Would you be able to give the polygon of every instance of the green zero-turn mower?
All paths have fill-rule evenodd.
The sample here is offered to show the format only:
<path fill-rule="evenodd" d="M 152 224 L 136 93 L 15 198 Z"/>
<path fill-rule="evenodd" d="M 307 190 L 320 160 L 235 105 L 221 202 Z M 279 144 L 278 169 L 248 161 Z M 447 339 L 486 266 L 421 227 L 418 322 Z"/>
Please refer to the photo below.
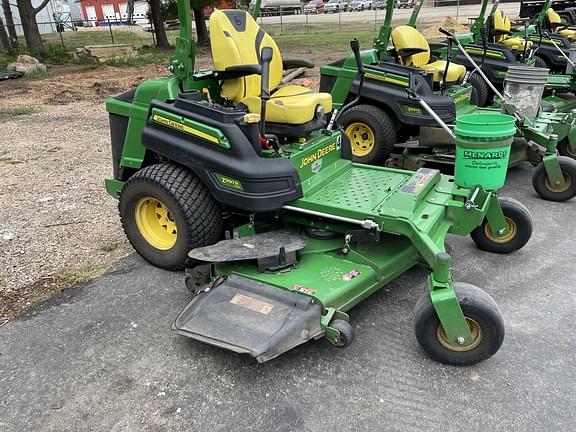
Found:
<path fill-rule="evenodd" d="M 570 112 L 576 108 L 576 76 L 573 72 L 573 61 L 569 59 L 570 41 L 561 35 L 553 35 L 542 28 L 542 13 L 537 15 L 531 23 L 522 19 L 515 28 L 511 26 L 510 19 L 498 9 L 499 0 L 494 1 L 490 13 L 486 16 L 488 0 L 483 0 L 480 14 L 473 22 L 470 33 L 456 35 L 467 53 L 476 61 L 495 87 L 502 91 L 508 67 L 523 64 L 548 68 L 552 73 L 548 78 L 543 103 L 560 112 Z M 460 50 L 458 53 L 453 53 L 455 61 L 466 66 L 469 71 L 475 68 Z M 479 94 L 479 106 L 491 105 L 495 94 L 489 90 L 485 97 Z M 433 53 L 441 57 L 445 55 L 446 49 L 440 46 Z M 411 23 L 415 25 L 417 14 L 412 14 Z"/>
<path fill-rule="evenodd" d="M 446 30 L 439 29 L 454 41 L 461 51 L 474 66 L 478 74 L 483 77 L 499 100 L 499 108 L 479 108 L 474 112 L 479 115 L 504 112 L 516 117 L 516 139 L 513 144 L 508 163 L 512 167 L 528 162 L 536 167 L 532 179 L 533 188 L 543 199 L 554 201 L 565 201 L 576 197 L 576 162 L 574 158 L 576 146 L 576 114 L 572 113 L 544 112 L 535 85 L 524 83 L 508 88 L 504 92 L 514 89 L 520 92 L 526 100 L 540 107 L 535 118 L 523 114 L 511 103 L 510 99 L 516 100 L 520 97 L 511 98 L 510 93 L 506 99 L 493 85 L 454 35 Z M 426 131 L 416 140 L 410 141 L 400 146 L 402 151 L 393 155 L 387 162 L 388 166 L 409 169 L 417 169 L 424 166 L 433 166 L 437 168 L 452 167 L 455 162 L 456 149 L 452 131 L 441 118 L 437 117 L 436 121 L 441 128 L 434 131 Z M 430 111 L 424 100 L 412 91 L 413 98 L 421 104 L 425 110 Z M 533 68 L 526 67 L 520 73 L 530 75 Z M 534 72 L 539 71 L 547 71 L 534 68 Z"/>
<path fill-rule="evenodd" d="M 134 90 L 108 100 L 115 177 L 106 181 L 107 192 L 118 199 L 123 228 L 136 251 L 152 264 L 169 270 L 192 266 L 185 283 L 195 296 L 174 321 L 174 329 L 183 335 L 266 361 L 309 340 L 324 337 L 337 347 L 349 344 L 353 336 L 348 310 L 418 263 L 429 269 L 428 287 L 414 309 L 414 330 L 419 343 L 432 358 L 445 363 L 467 366 L 494 355 L 504 338 L 504 321 L 494 301 L 476 286 L 451 281 L 451 256 L 445 251 L 445 234 L 470 235 L 481 249 L 508 254 L 524 246 L 532 233 L 530 213 L 515 200 L 499 199 L 494 191 L 478 185 L 467 187 L 433 169 L 424 168 L 414 172 L 352 163 L 349 142 L 341 131 L 324 126 L 324 111 L 332 111 L 330 95 L 294 85 L 277 88 L 284 67 L 308 62 L 282 59 L 275 43 L 244 10 L 215 11 L 209 19 L 214 70 L 194 72 L 195 44 L 191 37 L 189 0 L 179 0 L 180 32 L 170 66 L 172 77 L 146 81 Z M 358 57 L 357 45 L 351 44 Z"/>
<path fill-rule="evenodd" d="M 554 42 L 545 37 L 546 32 L 540 34 L 536 43 L 533 35 L 529 36 L 535 27 L 524 21 L 522 26 L 515 29 L 511 27 L 510 19 L 498 9 L 499 0 L 495 1 L 490 12 L 486 15 L 489 0 L 483 0 L 480 12 L 472 24 L 470 32 L 456 35 L 466 52 L 467 56 L 452 44 L 452 53 L 453 61 L 466 67 L 469 72 L 475 69 L 468 56 L 474 60 L 496 88 L 502 91 L 507 71 L 510 66 L 526 65 L 549 68 L 554 74 L 549 76 L 546 86 L 544 103 L 551 110 L 562 112 L 571 112 L 576 106 L 576 98 L 573 94 L 576 90 L 576 77 L 572 73 L 572 68 L 567 72 L 568 51 L 562 48 Z M 476 86 L 478 93 L 478 106 L 483 107 L 493 105 L 495 95 L 489 87 L 483 88 Z M 433 55 L 442 58 L 446 57 L 448 49 L 446 43 L 431 43 Z M 416 7 L 407 24 L 415 28 L 420 8 Z"/>
<path fill-rule="evenodd" d="M 439 122 L 453 126 L 457 116 L 483 111 L 469 102 L 470 86 L 457 84 L 448 87 L 444 93 L 435 91 L 434 75 L 421 60 L 413 61 L 412 65 L 397 64 L 397 51 L 405 50 L 413 56 L 422 54 L 418 47 L 424 39 L 412 26 L 402 26 L 393 30 L 397 33 L 392 52 L 387 50 L 391 32 L 390 19 L 388 14 L 372 49 L 360 52 L 364 65 L 363 86 L 358 85 L 361 80 L 353 54 L 339 61 L 321 67 L 320 90 L 332 93 L 335 108 L 341 110 L 340 123 L 351 140 L 354 162 L 377 164 L 387 163 L 391 166 L 412 169 L 426 165 L 449 169 L 454 163 L 455 148 L 454 141 L 441 132 Z M 516 107 L 509 103 L 503 106 L 502 89 L 497 89 L 463 44 L 449 32 L 446 47 L 454 43 L 458 51 L 474 69 L 465 77 L 482 83 L 495 95 L 500 95 L 496 109 L 515 115 L 517 119 L 517 134 L 520 139 L 515 142 L 513 154 L 509 161 L 511 166 L 527 162 L 537 166 L 533 178 L 533 186 L 542 198 L 555 201 L 565 201 L 576 196 L 576 165 L 571 159 L 576 156 L 576 114 L 559 112 L 554 108 L 555 104 L 564 106 L 569 97 L 556 94 L 545 97 L 537 117 L 529 119 L 517 114 Z M 350 108 L 344 107 L 348 102 L 359 97 L 359 103 Z M 448 57 L 444 65 L 453 66 Z M 431 109 L 423 109 L 422 101 Z M 415 158 L 415 153 L 423 156 Z"/>
<path fill-rule="evenodd" d="M 527 31 L 529 40 L 533 43 L 536 55 L 540 64 L 545 63 L 548 68 L 557 73 L 564 73 L 566 70 L 570 47 L 576 33 L 574 30 L 561 28 L 561 18 L 552 8 L 552 0 L 546 0 L 543 5 L 540 11 L 528 19 L 528 26 L 526 30 L 521 26 L 512 29 L 512 36 L 516 36 Z"/>
<path fill-rule="evenodd" d="M 383 164 L 393 151 L 395 145 L 419 134 L 421 128 L 438 126 L 436 120 L 411 98 L 407 90 L 414 89 L 444 122 L 453 123 L 457 114 L 466 114 L 475 110 L 477 94 L 487 92 L 486 84 L 476 73 L 467 78 L 465 67 L 446 60 L 437 60 L 430 56 L 430 46 L 424 37 L 413 27 L 403 26 L 392 29 L 391 25 L 394 8 L 394 0 L 388 0 L 385 18 L 372 49 L 362 51 L 361 55 L 365 70 L 363 92 L 359 94 L 359 77 L 355 59 L 353 55 L 321 67 L 320 91 L 331 92 L 335 109 L 339 110 L 358 95 L 360 102 L 342 114 L 339 120 L 351 141 L 354 161 L 369 164 Z"/>

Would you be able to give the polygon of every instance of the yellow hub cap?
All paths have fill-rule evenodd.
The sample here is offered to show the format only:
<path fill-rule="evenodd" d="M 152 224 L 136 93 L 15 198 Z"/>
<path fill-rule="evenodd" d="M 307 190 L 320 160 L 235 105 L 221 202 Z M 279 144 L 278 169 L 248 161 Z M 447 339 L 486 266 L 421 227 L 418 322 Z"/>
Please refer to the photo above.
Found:
<path fill-rule="evenodd" d="M 177 227 L 169 208 L 156 198 L 148 197 L 144 197 L 137 202 L 135 209 L 135 220 L 140 233 L 145 240 L 152 246 L 160 250 L 169 250 L 175 245 L 177 238 Z"/>
<path fill-rule="evenodd" d="M 513 220 L 508 217 L 505 217 L 506 225 L 507 223 L 508 233 L 504 235 L 498 235 L 493 233 L 488 223 L 486 223 L 484 229 L 486 237 L 490 240 L 496 243 L 506 243 L 512 240 L 516 236 L 518 229 L 516 224 Z"/>
<path fill-rule="evenodd" d="M 472 350 L 477 347 L 480 343 L 482 339 L 482 332 L 480 327 L 477 322 L 470 318 L 466 317 L 465 318 L 472 336 L 472 342 L 466 345 L 456 345 L 449 341 L 447 336 L 441 324 L 437 329 L 437 338 L 441 345 L 450 350 L 454 351 L 463 352 Z"/>
<path fill-rule="evenodd" d="M 567 190 L 571 187 L 572 181 L 572 177 L 566 174 L 564 174 L 564 185 L 560 186 L 556 186 L 551 184 L 549 179 L 547 177 L 545 180 L 545 185 L 548 190 L 552 192 L 557 192 L 555 193 L 563 192 Z"/>
<path fill-rule="evenodd" d="M 351 142 L 352 151 L 354 156 L 360 157 L 364 157 L 370 154 L 374 148 L 375 140 L 374 134 L 371 128 L 365 124 L 360 122 L 356 122 L 349 125 L 346 129 L 346 133 Z"/>

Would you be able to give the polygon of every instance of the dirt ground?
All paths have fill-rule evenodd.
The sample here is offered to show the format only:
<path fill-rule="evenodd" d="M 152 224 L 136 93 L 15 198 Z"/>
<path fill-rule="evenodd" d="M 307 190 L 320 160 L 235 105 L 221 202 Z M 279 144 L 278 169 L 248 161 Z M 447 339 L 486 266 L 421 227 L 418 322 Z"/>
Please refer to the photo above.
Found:
<path fill-rule="evenodd" d="M 58 291 L 101 274 L 113 263 L 133 251 L 122 233 L 115 200 L 105 193 L 104 179 L 112 176 L 111 152 L 105 99 L 136 86 L 144 80 L 167 74 L 164 64 L 130 68 L 100 67 L 70 67 L 51 70 L 44 78 L 35 80 L 13 80 L 0 82 L 0 205 L 2 212 L 0 223 L 0 326 L 11 318 Z M 312 82 L 311 87 L 318 86 L 318 68 L 305 74 Z M 312 59 L 320 64 L 339 58 L 339 53 Z M 203 56 L 197 60 L 197 67 L 209 67 L 208 58 Z M 11 115 L 15 109 L 21 108 L 25 114 Z"/>

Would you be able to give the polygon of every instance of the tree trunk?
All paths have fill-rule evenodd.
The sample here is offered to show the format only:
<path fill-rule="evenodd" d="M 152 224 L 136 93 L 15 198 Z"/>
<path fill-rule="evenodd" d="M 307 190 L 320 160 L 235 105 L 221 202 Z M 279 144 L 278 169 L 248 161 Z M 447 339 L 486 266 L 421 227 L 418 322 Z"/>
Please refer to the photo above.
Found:
<path fill-rule="evenodd" d="M 31 0 L 17 0 L 18 9 L 27 46 L 32 53 L 37 56 L 42 56 L 44 52 L 43 42 L 36 22 L 36 16 L 47 4 L 49 0 L 45 0 L 36 9 L 32 5 Z"/>
<path fill-rule="evenodd" d="M 18 43 L 16 31 L 14 23 L 13 16 L 10 5 L 10 0 L 2 0 L 2 6 L 3 10 L 9 37 L 10 41 L 11 49 L 18 48 Z"/>
<path fill-rule="evenodd" d="M 0 19 L 0 47 L 6 50 L 10 50 L 11 48 L 11 44 L 3 22 L 1 18 Z"/>
<path fill-rule="evenodd" d="M 204 14 L 202 9 L 193 9 L 195 23 L 197 35 L 197 45 L 208 45 L 209 41 L 208 33 L 205 19 Z"/>
<path fill-rule="evenodd" d="M 166 34 L 160 11 L 161 5 L 160 0 L 149 0 L 150 8 L 150 13 L 152 20 L 154 28 L 156 39 L 156 46 L 159 48 L 169 48 L 169 43 Z"/>

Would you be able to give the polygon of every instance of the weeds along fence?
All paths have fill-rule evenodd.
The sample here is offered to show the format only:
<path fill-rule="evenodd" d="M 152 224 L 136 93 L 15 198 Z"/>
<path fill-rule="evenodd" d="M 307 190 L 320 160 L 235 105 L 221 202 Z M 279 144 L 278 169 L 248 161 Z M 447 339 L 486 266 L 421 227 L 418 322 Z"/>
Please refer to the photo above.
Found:
<path fill-rule="evenodd" d="M 385 1 L 372 0 L 372 5 L 369 9 L 352 11 L 349 2 L 345 10 L 341 9 L 333 12 L 304 13 L 304 6 L 296 13 L 281 10 L 258 17 L 258 23 L 268 32 L 281 38 L 280 42 L 295 46 L 298 43 L 302 43 L 304 49 L 325 51 L 330 49 L 339 38 L 349 37 L 351 33 L 358 33 L 360 37 L 372 38 L 385 19 Z M 154 34 L 151 24 L 137 25 L 128 25 L 120 19 L 105 19 L 62 22 L 57 20 L 37 22 L 44 42 L 49 47 L 62 47 L 68 50 L 88 45 L 129 43 L 138 48 L 155 45 Z M 439 22 L 449 15 L 462 24 L 468 24 L 469 18 L 477 16 L 480 9 L 479 0 L 428 0 L 419 13 L 418 25 L 422 27 L 433 22 Z M 412 12 L 411 8 L 402 7 L 394 10 L 394 25 L 406 24 Z M 519 9 L 519 3 L 502 3 L 499 7 L 512 17 L 517 16 Z M 178 30 L 178 23 L 165 25 L 169 42 L 174 45 Z M 20 47 L 25 47 L 25 41 L 22 35 L 22 27 L 19 23 L 14 25 Z M 309 34 L 308 38 L 301 38 L 302 34 Z M 5 22 L 4 26 L 8 34 L 8 28 Z"/>

